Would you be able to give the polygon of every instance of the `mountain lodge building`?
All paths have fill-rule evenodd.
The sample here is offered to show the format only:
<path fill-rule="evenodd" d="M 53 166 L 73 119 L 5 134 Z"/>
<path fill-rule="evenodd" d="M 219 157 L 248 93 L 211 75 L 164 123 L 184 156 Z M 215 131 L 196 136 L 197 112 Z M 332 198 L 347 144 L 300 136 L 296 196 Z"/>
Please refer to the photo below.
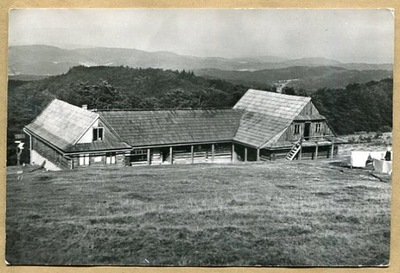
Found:
<path fill-rule="evenodd" d="M 46 160 L 45 167 L 50 170 L 70 169 L 104 164 L 137 165 L 148 165 L 196 163 L 223 163 L 245 161 L 260 161 L 282 159 L 312 159 L 333 157 L 337 153 L 338 143 L 324 116 L 320 115 L 310 98 L 249 89 L 232 109 L 206 110 L 115 111 L 93 111 L 78 107 L 56 99 L 52 101 L 34 121 L 25 127 L 24 132 L 30 137 L 30 164 L 41 164 Z"/>

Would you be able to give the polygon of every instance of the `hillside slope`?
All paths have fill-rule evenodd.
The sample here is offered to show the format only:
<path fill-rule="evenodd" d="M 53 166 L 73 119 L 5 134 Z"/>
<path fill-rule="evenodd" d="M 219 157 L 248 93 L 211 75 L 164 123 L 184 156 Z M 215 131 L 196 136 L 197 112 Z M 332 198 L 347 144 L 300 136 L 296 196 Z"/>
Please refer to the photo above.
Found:
<path fill-rule="evenodd" d="M 301 88 L 310 91 L 314 91 L 321 88 L 343 88 L 352 83 L 363 83 L 375 80 L 375 81 L 387 78 L 391 78 L 393 74 L 391 70 L 349 70 L 343 67 L 331 66 L 317 66 L 313 67 L 307 66 L 293 66 L 293 67 L 274 69 L 270 69 L 254 71 L 230 71 L 215 69 L 208 69 L 194 70 L 195 74 L 203 77 L 224 79 L 238 84 L 255 85 L 260 84 L 272 85 L 281 80 L 297 79 L 288 85 L 297 88 Z"/>
<path fill-rule="evenodd" d="M 156 266 L 323 266 L 373 266 L 389 264 L 390 238 L 390 206 L 391 182 L 381 182 L 370 174 L 370 170 L 360 170 L 341 167 L 323 160 L 314 161 L 268 162 L 260 164 L 210 164 L 134 167 L 113 167 L 87 168 L 58 172 L 29 172 L 29 168 L 7 168 L 7 212 L 6 223 L 7 237 L 6 260 L 12 264 L 78 264 L 82 265 L 105 264 Z M 18 180 L 18 172 L 24 170 L 23 180 Z"/>

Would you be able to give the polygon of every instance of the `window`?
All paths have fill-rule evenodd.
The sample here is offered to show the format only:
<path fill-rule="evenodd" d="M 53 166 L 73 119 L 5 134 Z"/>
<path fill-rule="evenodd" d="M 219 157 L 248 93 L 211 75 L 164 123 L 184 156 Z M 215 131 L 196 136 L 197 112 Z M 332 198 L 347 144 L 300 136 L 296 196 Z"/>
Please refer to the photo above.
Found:
<path fill-rule="evenodd" d="M 130 160 L 130 162 L 134 162 L 145 161 L 147 160 L 147 149 L 135 149 L 131 151 Z"/>
<path fill-rule="evenodd" d="M 90 156 L 87 154 L 83 154 L 85 155 L 80 155 L 79 160 L 79 164 L 80 166 L 85 165 L 89 165 L 90 163 Z"/>
<path fill-rule="evenodd" d="M 294 127 L 294 133 L 295 135 L 300 134 L 300 124 L 295 124 Z"/>
<path fill-rule="evenodd" d="M 102 141 L 104 136 L 103 133 L 104 135 L 104 129 L 100 127 L 96 128 L 93 128 L 93 141 Z"/>
<path fill-rule="evenodd" d="M 116 162 L 116 153 L 107 153 L 106 156 L 106 164 L 115 164 Z"/>
<path fill-rule="evenodd" d="M 147 154 L 147 149 L 135 149 L 133 150 L 132 150 L 131 154 L 134 155 L 140 155 Z"/>
<path fill-rule="evenodd" d="M 320 131 L 321 133 L 321 124 L 319 123 L 317 123 L 315 127 L 315 132 L 319 133 Z"/>

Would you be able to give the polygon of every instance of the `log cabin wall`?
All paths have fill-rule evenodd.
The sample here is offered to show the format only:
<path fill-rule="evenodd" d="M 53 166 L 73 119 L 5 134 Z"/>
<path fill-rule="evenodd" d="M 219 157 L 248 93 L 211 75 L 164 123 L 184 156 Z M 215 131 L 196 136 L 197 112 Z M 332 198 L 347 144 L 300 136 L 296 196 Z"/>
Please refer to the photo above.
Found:
<path fill-rule="evenodd" d="M 260 160 L 263 161 L 285 160 L 287 153 L 291 150 L 289 149 L 284 149 L 272 150 L 262 149 L 260 152 Z M 307 160 L 307 159 L 311 160 L 316 159 L 316 148 L 314 147 L 303 147 L 301 151 L 301 158 L 303 160 Z M 318 149 L 318 154 L 317 159 L 329 158 L 331 154 L 331 146 L 329 145 L 327 146 L 319 146 Z M 338 155 L 338 148 L 336 145 L 334 148 L 334 155 Z M 300 152 L 299 152 L 294 159 L 295 160 L 296 160 L 300 159 Z"/>
<path fill-rule="evenodd" d="M 231 162 L 232 144 L 230 143 L 218 143 L 214 144 L 193 145 L 193 159 L 192 156 L 192 145 L 180 146 L 173 147 L 173 158 L 172 160 L 173 164 L 210 163 L 224 163 Z M 170 164 L 170 152 L 169 148 L 163 148 L 155 151 L 159 150 L 159 156 L 156 152 L 157 157 L 162 158 L 161 164 Z M 152 165 L 159 163 L 160 165 L 160 161 L 152 162 Z"/>
<path fill-rule="evenodd" d="M 232 148 L 232 143 L 217 143 L 213 144 L 209 144 L 193 145 L 193 158 L 192 155 L 192 145 L 178 146 L 172 146 L 172 164 L 213 163 L 227 163 L 233 161 Z M 171 160 L 170 147 L 160 147 L 162 148 L 135 149 L 130 152 L 125 154 L 125 164 L 130 166 L 151 165 L 171 164 Z M 147 155 L 150 150 L 149 158 Z"/>
<path fill-rule="evenodd" d="M 70 160 L 66 159 L 62 154 L 55 149 L 35 137 L 32 136 L 32 147 L 31 149 L 35 151 L 43 157 L 50 161 L 55 165 L 61 168 L 66 169 L 70 168 Z M 39 165 L 43 162 L 35 162 L 35 164 L 39 164 Z"/>
<path fill-rule="evenodd" d="M 326 120 L 318 119 L 320 115 L 318 111 L 314 105 L 310 101 L 302 110 L 298 116 L 288 127 L 284 134 L 279 138 L 278 142 L 294 142 L 299 140 L 301 136 L 305 137 L 306 127 L 310 126 L 309 127 L 309 133 L 308 138 L 313 139 L 327 135 L 331 135 L 333 134 L 326 122 Z M 309 117 L 309 120 L 301 120 L 301 117 Z"/>

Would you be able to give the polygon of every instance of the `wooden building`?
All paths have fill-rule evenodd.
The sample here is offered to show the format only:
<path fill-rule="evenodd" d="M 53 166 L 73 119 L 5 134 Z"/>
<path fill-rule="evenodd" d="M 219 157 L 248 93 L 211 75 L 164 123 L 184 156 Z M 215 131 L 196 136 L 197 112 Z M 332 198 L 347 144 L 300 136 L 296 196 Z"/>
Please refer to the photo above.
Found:
<path fill-rule="evenodd" d="M 325 120 L 312 103 L 310 98 L 286 95 L 270 92 L 250 89 L 232 109 L 216 110 L 174 110 L 152 111 L 92 111 L 72 105 L 59 100 L 53 100 L 35 120 L 23 129 L 30 139 L 31 164 L 41 164 L 46 159 L 46 168 L 53 170 L 95 165 L 118 164 L 127 166 L 143 164 L 154 165 L 159 164 L 202 163 L 271 160 L 285 158 L 289 160 L 307 158 L 313 159 L 333 156 L 337 149 L 338 142 L 334 141 L 335 137 Z"/>

